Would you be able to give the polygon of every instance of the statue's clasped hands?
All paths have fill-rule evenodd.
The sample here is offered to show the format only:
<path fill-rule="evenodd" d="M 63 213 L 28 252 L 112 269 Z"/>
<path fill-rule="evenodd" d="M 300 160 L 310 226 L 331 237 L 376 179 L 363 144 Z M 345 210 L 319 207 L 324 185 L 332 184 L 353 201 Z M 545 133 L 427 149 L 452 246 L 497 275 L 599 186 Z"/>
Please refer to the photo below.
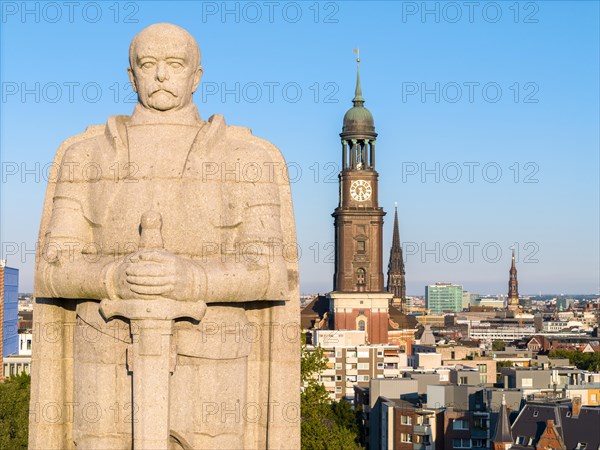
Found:
<path fill-rule="evenodd" d="M 114 281 L 117 296 L 122 299 L 139 298 L 153 299 L 159 297 L 170 298 L 174 300 L 189 301 L 194 300 L 195 280 L 194 271 L 197 270 L 191 261 L 164 250 L 142 250 L 128 256 L 115 268 Z"/>
<path fill-rule="evenodd" d="M 199 282 L 198 269 L 191 260 L 176 255 L 164 249 L 161 232 L 162 224 L 162 217 L 158 212 L 150 210 L 143 214 L 141 218 L 141 232 L 139 250 L 125 257 L 113 266 L 109 282 L 114 288 L 113 295 L 121 299 L 151 299 L 167 298 L 179 301 L 192 301 L 198 298 L 198 288 Z"/>

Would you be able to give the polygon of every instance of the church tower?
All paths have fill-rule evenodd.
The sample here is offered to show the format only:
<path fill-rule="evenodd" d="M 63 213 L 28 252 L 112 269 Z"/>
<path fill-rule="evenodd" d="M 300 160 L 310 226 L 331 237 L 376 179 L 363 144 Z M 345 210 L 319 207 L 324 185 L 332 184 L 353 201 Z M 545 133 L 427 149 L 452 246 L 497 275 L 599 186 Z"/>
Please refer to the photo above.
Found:
<path fill-rule="evenodd" d="M 509 273 L 509 287 L 507 303 L 507 308 L 509 311 L 518 312 L 519 310 L 519 298 L 518 289 L 517 270 L 515 264 L 515 259 L 514 248 L 512 254 L 512 262 L 511 267 Z"/>
<path fill-rule="evenodd" d="M 364 106 L 365 100 L 362 95 L 360 79 L 360 59 L 357 57 L 357 79 L 353 107 L 348 110 L 344 117 L 341 139 L 341 149 L 342 169 L 339 175 L 339 204 L 333 213 L 335 230 L 335 260 L 334 291 L 329 295 L 335 330 L 366 330 L 368 343 L 387 343 L 388 315 L 388 304 L 392 294 L 385 291 L 382 258 L 382 235 L 384 210 L 378 205 L 378 174 L 375 168 L 375 145 L 377 135 L 372 114 Z"/>
<path fill-rule="evenodd" d="M 390 253 L 390 258 L 388 268 L 388 278 L 387 291 L 393 294 L 393 303 L 399 302 L 400 306 L 399 309 L 401 313 L 406 313 L 406 296 L 405 271 L 402 250 L 399 235 L 398 215 L 396 206 L 395 210 L 393 234 L 392 245 Z"/>

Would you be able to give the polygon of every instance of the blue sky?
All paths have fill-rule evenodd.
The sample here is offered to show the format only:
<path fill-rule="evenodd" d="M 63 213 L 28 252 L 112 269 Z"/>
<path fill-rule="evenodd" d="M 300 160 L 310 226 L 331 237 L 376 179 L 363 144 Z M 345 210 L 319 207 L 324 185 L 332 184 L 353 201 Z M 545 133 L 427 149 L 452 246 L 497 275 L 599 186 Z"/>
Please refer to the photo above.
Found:
<path fill-rule="evenodd" d="M 1 35 L 1 228 L 2 256 L 20 270 L 21 291 L 32 291 L 34 250 L 46 183 L 42 167 L 50 162 L 61 141 L 114 114 L 129 114 L 133 108 L 126 74 L 128 45 L 132 37 L 151 22 L 173 22 L 191 31 L 201 47 L 205 82 L 194 96 L 203 118 L 223 113 L 229 124 L 244 125 L 279 146 L 290 166 L 299 245 L 302 293 L 325 292 L 332 288 L 333 211 L 337 204 L 341 121 L 353 98 L 356 73 L 354 48 L 360 48 L 362 89 L 377 128 L 377 169 L 380 175 L 380 204 L 388 213 L 384 227 L 385 265 L 390 246 L 394 204 L 398 202 L 401 239 L 404 245 L 408 294 L 423 295 L 424 285 L 442 280 L 458 283 L 473 293 L 506 294 L 511 246 L 517 244 L 520 293 L 599 293 L 599 2 L 479 2 L 471 8 L 467 2 L 153 2 L 49 2 L 2 2 Z"/>

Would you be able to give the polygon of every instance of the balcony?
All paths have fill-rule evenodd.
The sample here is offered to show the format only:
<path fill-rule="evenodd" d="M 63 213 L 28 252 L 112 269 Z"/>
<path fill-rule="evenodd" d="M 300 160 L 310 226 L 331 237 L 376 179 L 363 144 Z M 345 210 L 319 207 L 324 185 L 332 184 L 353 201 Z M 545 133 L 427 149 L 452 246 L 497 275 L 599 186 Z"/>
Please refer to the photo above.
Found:
<path fill-rule="evenodd" d="M 415 434 L 422 435 L 431 435 L 431 426 L 428 424 L 425 424 L 421 425 L 414 425 L 413 429 Z"/>
<path fill-rule="evenodd" d="M 487 439 L 488 437 L 489 429 L 487 428 L 474 427 L 472 431 L 472 437 L 474 438 Z"/>
<path fill-rule="evenodd" d="M 413 446 L 413 450 L 432 450 L 434 449 L 434 445 L 432 444 L 428 444 L 414 443 Z"/>

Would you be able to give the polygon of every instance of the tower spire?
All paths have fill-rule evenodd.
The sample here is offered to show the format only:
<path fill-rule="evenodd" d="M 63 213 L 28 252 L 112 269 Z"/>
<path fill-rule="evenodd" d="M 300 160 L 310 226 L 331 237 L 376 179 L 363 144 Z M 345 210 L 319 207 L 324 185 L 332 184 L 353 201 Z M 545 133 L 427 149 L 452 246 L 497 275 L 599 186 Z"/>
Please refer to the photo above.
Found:
<path fill-rule="evenodd" d="M 365 100 L 362 95 L 362 90 L 360 80 L 360 56 L 359 49 L 354 50 L 357 55 L 356 61 L 357 63 L 357 79 L 355 91 L 355 96 L 353 100 L 354 106 L 363 106 Z"/>
<path fill-rule="evenodd" d="M 510 448 L 513 442 L 508 415 L 505 396 L 503 392 L 502 401 L 495 430 L 495 434 L 492 440 L 492 448 L 495 450 L 504 450 Z"/>
<path fill-rule="evenodd" d="M 400 299 L 400 308 L 401 312 L 405 313 L 406 288 L 405 283 L 405 270 L 401 245 L 400 241 L 398 219 L 397 206 L 396 204 L 395 210 L 393 234 L 392 243 L 388 268 L 388 282 L 387 291 L 393 293 L 393 299 Z"/>
<path fill-rule="evenodd" d="M 516 312 L 519 307 L 519 299 L 518 288 L 517 271 L 515 261 L 515 251 L 513 246 L 512 252 L 512 256 L 511 267 L 509 273 L 509 283 L 508 298 L 507 303 L 508 309 Z"/>

